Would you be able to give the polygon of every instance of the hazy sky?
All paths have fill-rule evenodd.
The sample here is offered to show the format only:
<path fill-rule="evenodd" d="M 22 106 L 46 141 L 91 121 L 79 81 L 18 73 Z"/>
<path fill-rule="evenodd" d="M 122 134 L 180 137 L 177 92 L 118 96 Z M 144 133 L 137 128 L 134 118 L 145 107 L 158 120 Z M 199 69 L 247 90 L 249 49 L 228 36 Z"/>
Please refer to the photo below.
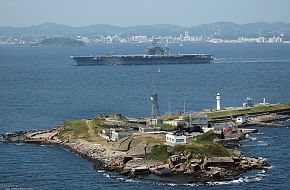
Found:
<path fill-rule="evenodd" d="M 252 22 L 258 22 L 262 21 L 270 23 L 280 21 L 290 23 L 290 0 L 0 0 L 0 26 L 25 26 L 39 24 L 46 22 L 52 22 L 74 26 L 82 26 L 94 24 L 108 24 L 120 26 L 127 26 L 149 24 L 175 24 L 183 26 L 193 26 L 220 21 L 228 21 L 242 24 Z"/>

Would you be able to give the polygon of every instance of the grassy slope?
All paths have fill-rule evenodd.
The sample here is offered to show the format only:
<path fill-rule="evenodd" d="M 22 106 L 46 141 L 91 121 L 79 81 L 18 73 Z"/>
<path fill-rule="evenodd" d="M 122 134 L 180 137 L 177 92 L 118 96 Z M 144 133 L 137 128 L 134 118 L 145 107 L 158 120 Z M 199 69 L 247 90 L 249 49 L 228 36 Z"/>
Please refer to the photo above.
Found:
<path fill-rule="evenodd" d="M 209 118 L 210 119 L 211 119 L 228 116 L 244 115 L 247 114 L 262 112 L 273 111 L 284 109 L 290 109 L 290 102 L 286 102 L 284 103 L 268 105 L 256 105 L 255 107 L 247 108 L 237 108 L 222 110 L 218 111 L 200 112 L 197 113 L 201 114 L 207 114 Z M 160 117 L 164 120 L 171 120 L 179 118 L 182 115 L 187 122 L 189 119 L 189 115 L 188 113 L 184 114 L 173 113 L 171 114 L 165 114 Z"/>
<path fill-rule="evenodd" d="M 100 137 L 99 137 L 97 133 L 103 129 L 99 127 L 97 128 L 95 127 L 96 125 L 99 121 L 93 120 L 92 123 L 95 134 L 94 136 L 90 135 L 88 132 L 89 129 L 85 120 L 68 120 L 64 122 L 64 128 L 59 131 L 58 137 L 63 140 L 66 139 L 72 140 L 77 139 L 82 139 L 91 142 L 106 142 L 106 140 Z"/>
<path fill-rule="evenodd" d="M 177 145 L 173 147 L 166 145 L 158 145 L 154 146 L 152 152 L 148 157 L 148 158 L 153 159 L 164 161 L 166 161 L 169 156 L 174 155 L 178 155 L 182 154 L 184 155 L 188 155 L 190 154 L 191 159 L 202 159 L 206 157 L 212 157 L 219 156 L 224 157 L 233 155 L 231 151 L 219 145 L 213 143 L 213 141 L 216 137 L 216 135 L 210 132 L 199 136 L 197 138 L 188 140 L 188 143 L 184 145 Z"/>
<path fill-rule="evenodd" d="M 272 105 L 258 105 L 254 107 L 249 108 L 245 108 L 235 109 L 225 110 L 209 112 L 204 112 L 208 115 L 209 119 L 221 117 L 227 116 L 231 116 L 247 114 L 262 112 L 273 111 L 284 109 L 290 109 L 290 103 L 288 102 L 289 103 L 284 103 Z"/>

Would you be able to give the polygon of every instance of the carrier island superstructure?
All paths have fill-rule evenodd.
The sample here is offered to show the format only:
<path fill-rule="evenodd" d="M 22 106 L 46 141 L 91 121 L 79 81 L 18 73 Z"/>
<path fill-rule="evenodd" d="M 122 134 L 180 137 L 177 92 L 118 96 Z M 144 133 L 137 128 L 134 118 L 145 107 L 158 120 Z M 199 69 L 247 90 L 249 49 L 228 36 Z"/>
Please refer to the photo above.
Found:
<path fill-rule="evenodd" d="M 77 65 L 82 66 L 105 65 L 148 65 L 169 64 L 194 64 L 209 63 L 213 60 L 213 56 L 209 54 L 173 54 L 169 53 L 169 49 L 167 48 L 164 49 L 160 47 L 157 47 L 153 45 L 147 49 L 147 54 L 121 55 L 115 55 L 111 54 L 95 56 L 72 56 L 70 57 L 76 61 Z"/>

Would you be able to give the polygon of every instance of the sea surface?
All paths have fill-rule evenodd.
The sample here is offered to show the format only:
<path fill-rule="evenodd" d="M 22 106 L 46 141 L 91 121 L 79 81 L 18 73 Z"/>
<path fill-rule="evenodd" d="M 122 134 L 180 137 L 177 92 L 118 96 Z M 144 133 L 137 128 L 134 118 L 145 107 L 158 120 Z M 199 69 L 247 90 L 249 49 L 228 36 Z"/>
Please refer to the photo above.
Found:
<path fill-rule="evenodd" d="M 170 45 L 171 51 L 177 53 L 212 53 L 216 59 L 213 64 L 179 65 L 123 66 L 76 66 L 70 55 L 104 54 L 111 51 L 118 54 L 143 53 L 148 45 L 144 44 L 137 45 L 131 44 L 104 44 L 95 46 L 79 47 L 40 47 L 18 46 L 0 46 L 0 133 L 19 130 L 40 129 L 52 128 L 60 124 L 65 120 L 87 118 L 104 112 L 109 113 L 121 113 L 128 116 L 137 117 L 145 116 L 150 114 L 151 108 L 149 97 L 154 89 L 158 91 L 160 108 L 162 113 L 184 110 L 184 101 L 186 111 L 199 111 L 205 108 L 215 108 L 215 95 L 220 92 L 223 106 L 239 106 L 249 95 L 257 104 L 265 97 L 267 102 L 274 103 L 290 101 L 290 44 L 196 44 Z M 238 149 L 247 154 L 264 158 L 273 166 L 269 169 L 249 172 L 232 181 L 200 184 L 187 184 L 178 179 L 171 181 L 160 180 L 153 177 L 145 180 L 135 179 L 128 179 L 115 173 L 94 170 L 90 162 L 64 149 L 47 146 L 20 144 L 0 144 L 0 189 L 25 188 L 46 190 L 55 189 L 157 189 L 290 189 L 290 150 L 290 128 L 258 128 L 259 132 L 242 141 Z M 289 120 L 284 123 L 290 125 Z"/>

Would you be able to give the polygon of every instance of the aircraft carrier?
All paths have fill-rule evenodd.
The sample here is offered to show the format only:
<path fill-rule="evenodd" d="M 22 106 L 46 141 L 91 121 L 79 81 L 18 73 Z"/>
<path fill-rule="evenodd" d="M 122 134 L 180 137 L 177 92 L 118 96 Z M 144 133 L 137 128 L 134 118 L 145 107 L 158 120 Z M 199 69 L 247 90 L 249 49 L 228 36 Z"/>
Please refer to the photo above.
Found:
<path fill-rule="evenodd" d="M 73 58 L 79 66 L 85 66 L 106 65 L 147 65 L 170 64 L 194 64 L 209 63 L 213 60 L 213 56 L 209 54 L 170 54 L 168 48 L 164 48 L 152 46 L 147 49 L 147 54 L 122 55 L 115 55 L 111 54 L 96 56 L 71 56 L 72 60 Z"/>

